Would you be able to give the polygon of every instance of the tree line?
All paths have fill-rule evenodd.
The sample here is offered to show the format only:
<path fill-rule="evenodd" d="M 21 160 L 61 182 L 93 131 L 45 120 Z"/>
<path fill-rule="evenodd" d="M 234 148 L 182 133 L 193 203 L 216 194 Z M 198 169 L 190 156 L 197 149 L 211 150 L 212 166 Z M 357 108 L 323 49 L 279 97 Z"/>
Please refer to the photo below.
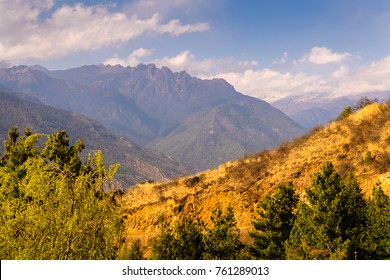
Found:
<path fill-rule="evenodd" d="M 292 184 L 280 185 L 275 194 L 266 196 L 259 206 L 257 213 L 252 222 L 252 229 L 249 234 L 253 241 L 250 245 L 242 243 L 239 238 L 240 234 L 232 208 L 228 207 L 224 214 L 221 208 L 217 207 L 211 213 L 211 226 L 207 227 L 200 221 L 193 217 L 184 217 L 171 228 L 162 223 L 162 232 L 153 243 L 151 259 L 181 260 L 210 259 L 220 260 L 251 259 L 281 260 L 288 259 L 328 259 L 332 260 L 351 259 L 390 259 L 390 200 L 379 185 L 373 186 L 372 195 L 369 199 L 364 197 L 355 177 L 351 174 L 343 180 L 335 169 L 332 163 L 328 162 L 313 176 L 311 186 L 305 189 L 304 198 L 300 200 Z M 139 241 L 132 243 L 129 259 L 144 259 L 142 249 Z"/>

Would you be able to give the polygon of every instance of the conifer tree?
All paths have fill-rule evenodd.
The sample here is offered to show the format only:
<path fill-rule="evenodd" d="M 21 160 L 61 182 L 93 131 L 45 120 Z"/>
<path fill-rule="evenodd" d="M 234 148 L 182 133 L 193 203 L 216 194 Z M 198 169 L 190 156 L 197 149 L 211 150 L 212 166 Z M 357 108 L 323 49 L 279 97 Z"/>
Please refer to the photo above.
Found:
<path fill-rule="evenodd" d="M 288 239 L 295 220 L 295 211 L 298 201 L 298 196 L 296 195 L 292 185 L 291 184 L 286 186 L 281 184 L 278 188 L 278 192 L 272 196 L 267 195 L 260 204 L 260 208 L 257 212 L 259 217 L 253 221 L 253 229 L 250 233 L 250 235 L 253 239 L 253 245 L 250 249 L 252 255 L 257 259 L 286 259 L 285 243 Z"/>
<path fill-rule="evenodd" d="M 321 172 L 315 174 L 312 181 L 312 188 L 306 190 L 306 201 L 302 202 L 298 208 L 298 213 L 287 244 L 287 254 L 288 258 L 297 259 L 354 259 L 357 254 L 361 254 L 358 241 L 365 225 L 365 203 L 360 189 L 353 175 L 347 180 L 343 182 L 335 170 L 332 164 L 328 162 L 322 168 Z"/>
<path fill-rule="evenodd" d="M 367 214 L 367 227 L 362 240 L 362 245 L 364 249 L 364 257 L 367 259 L 379 260 L 384 259 L 390 259 L 390 198 L 385 194 L 380 186 L 374 186 L 372 198 L 368 201 Z"/>
<path fill-rule="evenodd" d="M 162 231 L 155 241 L 153 242 L 152 249 L 152 259 L 159 260 L 175 260 L 176 258 L 174 244 L 173 242 L 174 238 L 173 234 L 170 231 L 166 230 L 163 226 Z"/>
<path fill-rule="evenodd" d="M 203 255 L 203 259 L 228 260 L 241 259 L 243 255 L 244 246 L 240 240 L 240 232 L 236 225 L 236 220 L 233 211 L 232 207 L 228 207 L 224 215 L 220 207 L 218 207 L 213 210 L 210 218 L 212 223 L 212 228 L 207 228 L 204 237 L 204 247 L 205 251 Z"/>
<path fill-rule="evenodd" d="M 203 240 L 203 223 L 191 217 L 184 217 L 176 223 L 173 230 L 169 230 L 169 228 L 166 224 L 162 223 L 162 231 L 160 235 L 154 243 L 152 249 L 153 258 L 163 260 L 200 260 L 204 251 Z"/>
<path fill-rule="evenodd" d="M 133 260 L 143 260 L 145 259 L 144 256 L 142 249 L 141 243 L 139 239 L 136 239 L 132 244 L 130 248 L 130 251 L 128 255 L 128 259 Z"/>

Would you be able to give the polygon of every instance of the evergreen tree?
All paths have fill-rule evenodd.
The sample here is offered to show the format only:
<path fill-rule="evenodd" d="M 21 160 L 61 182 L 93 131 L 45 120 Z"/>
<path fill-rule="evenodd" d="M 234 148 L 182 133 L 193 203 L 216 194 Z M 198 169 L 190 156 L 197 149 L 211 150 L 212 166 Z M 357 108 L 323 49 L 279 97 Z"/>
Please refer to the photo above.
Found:
<path fill-rule="evenodd" d="M 145 258 L 144 259 L 141 243 L 139 239 L 136 239 L 132 244 L 130 248 L 130 251 L 128 255 L 128 259 L 133 260 L 144 260 Z"/>
<path fill-rule="evenodd" d="M 298 208 L 298 213 L 287 244 L 287 254 L 288 258 L 299 259 L 352 259 L 361 254 L 359 246 L 359 239 L 365 224 L 365 203 L 363 196 L 355 178 L 351 176 L 344 182 L 343 182 L 331 163 L 326 163 L 322 168 L 321 172 L 314 175 L 312 182 L 312 188 L 306 190 L 306 202 L 302 202 Z"/>
<path fill-rule="evenodd" d="M 364 251 L 364 257 L 368 259 L 380 260 L 383 259 L 390 259 L 390 198 L 385 194 L 380 186 L 375 186 L 373 190 L 373 194 L 372 198 L 368 201 L 367 218 L 367 227 L 362 240 Z"/>
<path fill-rule="evenodd" d="M 243 258 L 243 254 L 244 246 L 239 239 L 240 232 L 236 225 L 236 220 L 233 211 L 232 207 L 228 207 L 225 214 L 223 214 L 221 209 L 222 208 L 218 207 L 213 210 L 210 218 L 212 222 L 212 227 L 206 229 L 206 233 L 204 236 L 204 247 L 205 251 L 203 255 L 203 259 L 231 260 Z"/>
<path fill-rule="evenodd" d="M 340 120 L 345 118 L 352 114 L 354 111 L 352 107 L 350 106 L 346 106 L 348 107 L 345 107 L 338 117 L 337 119 Z"/>
<path fill-rule="evenodd" d="M 183 217 L 180 221 L 176 222 L 173 230 L 171 232 L 166 224 L 162 224 L 162 231 L 160 235 L 153 245 L 152 252 L 153 259 L 168 260 L 197 260 L 201 259 L 204 250 L 203 243 L 203 234 L 202 236 L 203 225 L 200 221 L 196 220 L 192 217 Z"/>
<path fill-rule="evenodd" d="M 299 199 L 294 190 L 291 184 L 287 186 L 281 184 L 278 188 L 278 192 L 271 197 L 268 194 L 260 204 L 260 208 L 257 212 L 259 217 L 253 221 L 254 230 L 250 232 L 250 235 L 253 239 L 253 246 L 251 246 L 251 254 L 257 259 L 286 259 L 285 243 L 288 239 L 295 220 L 295 210 Z"/>
<path fill-rule="evenodd" d="M 9 138 L 5 144 L 6 148 L 0 164 L 0 259 L 111 259 L 115 258 L 119 246 L 123 243 L 122 236 L 122 223 L 110 184 L 118 166 L 113 166 L 106 170 L 102 153 L 99 151 L 89 156 L 89 160 L 83 165 L 76 151 L 81 149 L 80 141 L 77 149 L 69 146 L 66 134 L 59 132 L 51 136 L 45 136 L 48 140 L 42 150 L 37 144 L 39 139 L 45 135 L 33 134 L 28 130 L 24 137 L 19 137 L 17 130 L 11 129 Z M 58 135 L 61 139 L 60 144 L 53 145 L 53 141 Z M 56 145 L 56 152 L 46 153 Z"/>

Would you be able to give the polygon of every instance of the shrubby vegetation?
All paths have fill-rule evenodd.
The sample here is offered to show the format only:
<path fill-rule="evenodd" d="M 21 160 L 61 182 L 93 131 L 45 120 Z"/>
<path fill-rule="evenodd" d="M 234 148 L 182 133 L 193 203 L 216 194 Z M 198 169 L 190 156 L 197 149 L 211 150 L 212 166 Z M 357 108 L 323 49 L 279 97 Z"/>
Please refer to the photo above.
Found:
<path fill-rule="evenodd" d="M 379 101 L 378 98 L 371 99 L 366 96 L 365 97 L 361 97 L 356 104 L 357 105 L 351 106 L 349 106 L 345 107 L 338 117 L 339 120 L 347 117 L 353 113 L 369 105 L 380 102 Z"/>
<path fill-rule="evenodd" d="M 123 243 L 122 232 L 123 226 L 111 181 L 118 167 L 113 165 L 106 169 L 102 153 L 98 151 L 89 155 L 88 160 L 83 164 L 78 154 L 85 148 L 81 140 L 70 146 L 66 131 L 59 131 L 52 135 L 34 134 L 27 129 L 22 137 L 16 128 L 12 128 L 4 145 L 5 151 L 0 160 L 0 259 L 115 259 L 118 255 Z"/>

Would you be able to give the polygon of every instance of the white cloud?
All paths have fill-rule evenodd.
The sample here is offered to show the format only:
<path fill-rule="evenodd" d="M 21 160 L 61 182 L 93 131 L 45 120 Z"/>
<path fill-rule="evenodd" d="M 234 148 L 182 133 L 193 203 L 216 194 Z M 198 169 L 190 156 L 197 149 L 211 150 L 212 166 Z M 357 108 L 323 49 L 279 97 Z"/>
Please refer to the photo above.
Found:
<path fill-rule="evenodd" d="M 390 91 L 390 55 L 381 60 L 373 63 L 351 74 L 345 79 L 337 85 L 334 90 L 334 94 L 339 95 L 360 95 L 366 93 L 370 93 L 379 91 L 382 92 Z"/>
<path fill-rule="evenodd" d="M 339 97 L 344 96 L 348 97 L 364 95 L 368 95 L 377 92 L 386 92 L 390 93 L 390 55 L 379 61 L 363 67 L 358 70 L 353 70 L 347 65 L 343 64 L 328 77 L 321 75 L 310 74 L 302 72 L 295 73 L 291 72 L 284 73 L 268 69 L 256 70 L 248 70 L 243 72 L 221 73 L 217 76 L 225 79 L 234 85 L 237 90 L 243 93 L 263 99 L 267 101 L 272 102 L 284 97 L 295 95 L 309 95 L 313 93 L 319 93 L 325 96 L 335 96 Z"/>
<path fill-rule="evenodd" d="M 299 61 L 302 63 L 306 62 L 310 62 L 314 64 L 321 64 L 319 65 L 326 64 L 340 62 L 352 56 L 351 55 L 351 54 L 347 52 L 341 53 L 334 52 L 333 50 L 325 47 L 313 47 L 310 52 L 310 53 L 304 55 L 302 59 Z"/>
<path fill-rule="evenodd" d="M 204 8 L 211 5 L 210 0 L 195 0 L 197 1 L 189 0 L 163 0 L 165 1 L 157 0 L 135 0 L 126 5 L 125 12 L 130 15 L 138 15 L 141 17 L 149 17 L 156 13 L 158 13 L 164 16 L 171 16 L 175 14 L 187 15 L 196 11 L 204 10 Z M 212 4 L 214 7 L 217 1 L 214 0 Z"/>
<path fill-rule="evenodd" d="M 217 72 L 220 64 L 217 59 L 211 59 L 197 60 L 195 56 L 191 52 L 187 50 L 180 53 L 175 56 L 171 57 L 165 57 L 151 60 L 150 62 L 155 64 L 160 67 L 166 66 L 174 71 L 181 71 L 185 70 L 192 75 L 199 77 L 204 77 L 210 75 L 210 73 Z"/>
<path fill-rule="evenodd" d="M 56 9 L 49 17 L 44 19 L 40 18 L 43 12 L 53 7 L 53 0 L 37 0 L 29 1 L 18 0 L 5 2 L 0 1 L 0 44 L 0 59 L 17 60 L 28 58 L 50 58 L 64 56 L 76 52 L 97 49 L 123 43 L 147 33 L 169 34 L 176 36 L 191 32 L 202 32 L 209 28 L 207 23 L 200 23 L 183 25 L 179 20 L 174 19 L 164 23 L 160 14 L 155 14 L 146 19 L 140 19 L 136 15 L 129 17 L 125 13 L 109 11 L 109 7 L 104 5 L 86 6 L 79 4 L 72 6 L 67 5 Z"/>
<path fill-rule="evenodd" d="M 125 59 L 120 58 L 116 55 L 110 58 L 103 62 L 103 64 L 110 65 L 119 65 L 117 64 L 124 66 L 136 66 L 141 63 L 142 63 L 142 58 L 152 55 L 153 51 L 152 49 L 148 49 L 140 48 L 135 50 Z"/>
<path fill-rule="evenodd" d="M 344 65 L 340 65 L 340 66 L 337 70 L 332 73 L 332 77 L 336 79 L 344 79 L 342 78 L 346 77 L 350 70 L 348 65 L 342 64 Z"/>
<path fill-rule="evenodd" d="M 329 86 L 326 80 L 317 75 L 308 75 L 302 72 L 293 74 L 294 73 L 283 73 L 269 69 L 264 69 L 260 70 L 247 70 L 242 73 L 235 72 L 227 73 L 222 73 L 216 76 L 225 79 L 230 83 L 233 84 L 238 91 L 248 95 L 260 98 L 270 102 L 274 101 L 278 99 L 292 95 L 300 95 L 315 92 L 325 92 L 329 90 Z"/>
<path fill-rule="evenodd" d="M 159 26 L 156 31 L 160 33 L 168 33 L 177 36 L 185 33 L 194 32 L 200 32 L 205 31 L 209 29 L 209 27 L 208 23 L 200 23 L 192 25 L 182 25 L 179 20 L 172 20 L 166 24 L 162 25 Z"/>

